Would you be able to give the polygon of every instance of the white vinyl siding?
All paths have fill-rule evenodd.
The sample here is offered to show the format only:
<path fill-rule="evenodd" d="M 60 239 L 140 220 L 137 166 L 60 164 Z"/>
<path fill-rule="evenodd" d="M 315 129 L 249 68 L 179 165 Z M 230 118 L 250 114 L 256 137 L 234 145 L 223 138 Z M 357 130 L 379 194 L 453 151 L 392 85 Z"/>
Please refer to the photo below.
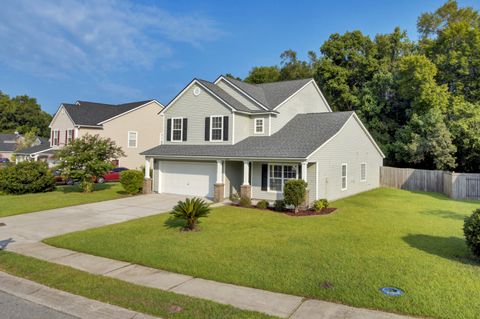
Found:
<path fill-rule="evenodd" d="M 175 142 L 177 142 L 182 141 L 183 137 L 183 118 L 174 118 L 173 117 L 172 122 L 171 131 L 172 129 L 171 136 L 171 140 Z"/>
<path fill-rule="evenodd" d="M 308 161 L 317 163 L 317 182 L 315 186 L 309 182 L 310 193 L 314 188 L 317 192 L 316 197 L 330 200 L 334 200 L 379 187 L 379 174 L 383 161 L 382 157 L 361 127 L 355 118 L 351 117 L 339 133 L 311 156 Z M 342 174 L 341 165 L 347 163 L 347 190 L 342 190 Z M 361 171 L 361 163 L 366 163 L 366 181 L 360 183 Z"/>
<path fill-rule="evenodd" d="M 138 134 L 136 131 L 128 131 L 128 148 L 137 148 L 137 144 Z"/>
<path fill-rule="evenodd" d="M 223 139 L 223 116 L 211 116 L 210 119 L 210 140 L 215 142 L 218 141 L 222 141 Z"/>
<path fill-rule="evenodd" d="M 347 164 L 342 164 L 341 169 L 341 190 L 347 190 Z"/>
<path fill-rule="evenodd" d="M 366 163 L 361 163 L 360 174 L 360 180 L 361 182 L 365 182 L 366 180 Z"/>
<path fill-rule="evenodd" d="M 218 141 L 217 144 L 232 144 L 233 130 L 234 126 L 232 123 L 234 117 L 230 108 L 222 103 L 205 89 L 201 88 L 201 92 L 197 97 L 193 93 L 194 87 L 200 87 L 194 84 L 183 93 L 173 104 L 169 105 L 164 114 L 164 124 L 166 127 L 168 119 L 179 118 L 188 118 L 188 140 L 182 142 L 182 144 L 191 145 L 204 145 L 211 144 L 211 141 L 205 141 L 205 118 L 215 115 L 229 116 L 229 128 L 228 141 Z M 165 141 L 165 144 L 179 143 L 171 141 Z M 234 141 L 237 142 L 236 136 Z"/>
<path fill-rule="evenodd" d="M 310 83 L 284 104 L 276 110 L 280 113 L 276 115 L 272 115 L 271 134 L 273 134 L 285 126 L 285 124 L 298 114 L 325 112 L 330 112 L 327 106 L 316 89 L 313 83 Z"/>

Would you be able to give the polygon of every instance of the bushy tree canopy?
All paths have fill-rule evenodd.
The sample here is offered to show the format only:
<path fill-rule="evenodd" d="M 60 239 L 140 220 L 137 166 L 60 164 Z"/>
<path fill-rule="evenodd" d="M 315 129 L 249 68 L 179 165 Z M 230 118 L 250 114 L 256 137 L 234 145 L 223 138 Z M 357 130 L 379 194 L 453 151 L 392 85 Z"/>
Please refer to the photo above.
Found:
<path fill-rule="evenodd" d="M 58 151 L 56 155 L 60 162 L 58 168 L 62 171 L 62 175 L 75 180 L 79 180 L 84 192 L 89 192 L 93 190 L 93 182 L 96 177 L 100 177 L 106 174 L 109 170 L 113 168 L 112 160 L 117 159 L 125 155 L 121 148 L 116 146 L 115 142 L 107 138 L 102 138 L 97 135 L 91 135 L 87 134 L 75 140 Z"/>
<path fill-rule="evenodd" d="M 422 13 L 417 22 L 420 41 L 414 42 L 408 38 L 406 32 L 397 27 L 390 34 L 379 34 L 372 38 L 358 30 L 332 35 L 321 45 L 319 55 L 314 52 L 308 52 L 308 60 L 299 59 L 297 53 L 291 49 L 282 53 L 280 66 L 254 67 L 245 80 L 251 83 L 260 83 L 313 77 L 323 92 L 333 110 L 338 111 L 354 110 L 363 120 L 371 133 L 386 155 L 385 164 L 431 169 L 451 169 L 468 172 L 479 172 L 480 166 L 480 14 L 471 7 L 460 8 L 455 0 L 449 0 L 434 12 Z"/>
<path fill-rule="evenodd" d="M 12 133 L 16 131 L 21 133 L 25 133 L 36 130 L 40 136 L 47 137 L 50 135 L 50 130 L 48 126 L 52 118 L 51 115 L 41 110 L 40 106 L 37 102 L 35 98 L 32 98 L 25 95 L 11 98 L 6 94 L 5 94 L 0 91 L 0 132 L 5 132 Z"/>

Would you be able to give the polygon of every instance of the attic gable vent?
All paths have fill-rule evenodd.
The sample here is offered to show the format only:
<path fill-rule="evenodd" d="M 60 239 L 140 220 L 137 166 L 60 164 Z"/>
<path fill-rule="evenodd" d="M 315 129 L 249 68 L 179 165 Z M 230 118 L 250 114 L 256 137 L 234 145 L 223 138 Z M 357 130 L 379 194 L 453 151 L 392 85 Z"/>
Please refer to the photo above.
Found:
<path fill-rule="evenodd" d="M 193 91 L 194 96 L 196 96 L 200 95 L 201 91 L 202 90 L 198 87 L 195 87 Z"/>

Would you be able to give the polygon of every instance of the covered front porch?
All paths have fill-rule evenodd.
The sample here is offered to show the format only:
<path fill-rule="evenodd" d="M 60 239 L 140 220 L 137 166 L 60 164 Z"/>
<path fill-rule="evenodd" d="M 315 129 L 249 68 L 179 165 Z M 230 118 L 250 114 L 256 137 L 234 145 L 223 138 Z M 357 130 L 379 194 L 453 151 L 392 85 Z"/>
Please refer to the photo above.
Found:
<path fill-rule="evenodd" d="M 145 180 L 151 180 L 152 190 L 158 193 L 170 193 L 205 197 L 210 198 L 216 202 L 220 202 L 234 194 L 256 200 L 264 199 L 271 201 L 283 198 L 283 184 L 290 179 L 303 179 L 308 183 L 309 201 L 314 201 L 316 194 L 316 163 L 289 159 L 248 159 L 226 158 L 219 159 L 199 158 L 169 158 L 147 157 L 145 163 Z"/>

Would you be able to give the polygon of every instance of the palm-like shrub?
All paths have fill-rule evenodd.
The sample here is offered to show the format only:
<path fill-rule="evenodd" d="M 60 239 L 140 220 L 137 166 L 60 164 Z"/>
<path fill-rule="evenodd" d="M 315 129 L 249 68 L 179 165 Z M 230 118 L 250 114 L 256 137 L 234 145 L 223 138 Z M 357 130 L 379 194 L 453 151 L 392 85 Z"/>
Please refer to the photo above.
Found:
<path fill-rule="evenodd" d="M 207 217 L 211 210 L 210 208 L 210 204 L 207 204 L 204 200 L 199 198 L 195 198 L 191 199 L 188 198 L 184 201 L 179 201 L 172 211 L 171 214 L 176 218 L 182 219 L 186 221 L 186 226 L 185 224 L 184 230 L 194 230 L 196 227 L 199 218 L 203 217 Z"/>

